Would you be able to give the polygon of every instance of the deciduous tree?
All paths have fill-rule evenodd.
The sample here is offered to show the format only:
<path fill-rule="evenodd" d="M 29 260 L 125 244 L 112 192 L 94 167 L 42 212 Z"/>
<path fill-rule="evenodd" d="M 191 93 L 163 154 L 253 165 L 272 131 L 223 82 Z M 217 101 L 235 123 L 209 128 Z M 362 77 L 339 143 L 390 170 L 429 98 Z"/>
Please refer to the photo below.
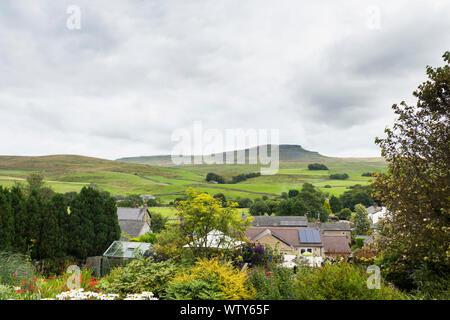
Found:
<path fill-rule="evenodd" d="M 390 212 L 385 229 L 384 243 L 380 243 L 384 253 L 395 261 L 390 266 L 392 272 L 400 272 L 413 269 L 427 270 L 426 273 L 436 275 L 436 278 L 447 279 L 446 285 L 448 291 L 448 277 L 450 269 L 449 232 L 450 204 L 449 198 L 450 162 L 450 52 L 443 55 L 445 66 L 434 68 L 429 66 L 425 69 L 429 79 L 422 83 L 413 94 L 417 101 L 416 105 L 408 105 L 405 101 L 392 106 L 397 118 L 392 128 L 385 129 L 386 138 L 376 138 L 376 143 L 380 145 L 382 153 L 388 163 L 388 173 L 377 175 L 374 189 L 375 193 Z"/>

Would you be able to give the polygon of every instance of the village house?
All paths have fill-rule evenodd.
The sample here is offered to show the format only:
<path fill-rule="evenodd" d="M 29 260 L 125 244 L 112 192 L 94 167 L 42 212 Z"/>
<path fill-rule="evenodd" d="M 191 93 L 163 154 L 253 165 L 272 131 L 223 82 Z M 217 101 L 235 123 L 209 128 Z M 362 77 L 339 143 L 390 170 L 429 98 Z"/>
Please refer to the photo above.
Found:
<path fill-rule="evenodd" d="M 151 217 L 150 213 L 147 208 L 117 208 L 117 212 L 118 216 L 119 224 L 122 233 L 126 234 L 127 236 L 122 235 L 120 240 L 127 240 L 129 235 L 129 238 L 135 238 L 145 234 L 146 233 L 151 231 Z"/>
<path fill-rule="evenodd" d="M 253 216 L 254 220 L 252 221 L 252 225 L 258 227 L 262 226 L 273 227 L 308 227 L 307 217 L 303 216 Z"/>
<path fill-rule="evenodd" d="M 270 246 L 273 247 L 277 246 L 280 251 L 285 254 L 311 254 L 315 256 L 349 256 L 351 252 L 349 245 L 351 241 L 351 231 L 349 223 L 342 222 L 328 223 L 309 223 L 306 216 L 255 216 L 251 227 L 247 232 L 247 238 L 252 242 Z"/>
<path fill-rule="evenodd" d="M 344 236 L 347 240 L 349 244 L 351 241 L 351 228 L 349 223 L 347 222 L 326 222 L 324 223 L 309 223 L 306 225 L 310 228 L 315 228 L 319 229 L 321 234 L 323 235 L 340 236 Z"/>
<path fill-rule="evenodd" d="M 324 256 L 336 258 L 337 257 L 349 257 L 352 253 L 347 240 L 346 236 L 332 235 L 323 235 L 321 236 L 324 248 Z"/>
<path fill-rule="evenodd" d="M 368 213 L 368 218 L 376 225 L 380 219 L 382 219 L 386 217 L 387 211 L 386 207 L 379 206 L 376 202 L 371 206 L 367 207 L 366 209 Z"/>
<path fill-rule="evenodd" d="M 290 255 L 307 254 L 324 257 L 330 256 L 334 257 L 339 256 L 349 256 L 351 252 L 348 241 L 344 235 L 327 235 L 321 234 L 319 229 L 291 227 L 264 227 L 252 227 L 247 231 L 246 236 L 248 240 L 254 243 L 271 246 L 273 248 L 277 247 L 281 253 Z"/>
<path fill-rule="evenodd" d="M 319 231 L 316 229 L 284 227 L 251 227 L 247 232 L 246 236 L 251 242 L 266 245 L 270 245 L 273 249 L 276 245 L 282 254 L 299 254 L 308 253 L 317 256 L 321 256 L 324 254 L 322 240 L 321 242 Z"/>

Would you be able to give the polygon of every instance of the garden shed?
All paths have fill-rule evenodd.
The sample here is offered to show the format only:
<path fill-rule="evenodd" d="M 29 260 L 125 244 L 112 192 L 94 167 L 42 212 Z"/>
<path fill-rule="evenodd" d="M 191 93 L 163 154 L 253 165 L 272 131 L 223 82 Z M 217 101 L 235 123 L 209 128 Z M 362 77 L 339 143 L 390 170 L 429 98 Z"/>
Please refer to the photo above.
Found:
<path fill-rule="evenodd" d="M 121 266 L 125 265 L 130 262 L 134 259 L 138 258 L 142 258 L 151 256 L 154 252 L 154 247 L 150 243 L 140 242 L 114 241 L 106 251 L 103 255 L 102 262 L 102 274 L 103 276 L 109 273 L 111 269 L 117 266 Z"/>

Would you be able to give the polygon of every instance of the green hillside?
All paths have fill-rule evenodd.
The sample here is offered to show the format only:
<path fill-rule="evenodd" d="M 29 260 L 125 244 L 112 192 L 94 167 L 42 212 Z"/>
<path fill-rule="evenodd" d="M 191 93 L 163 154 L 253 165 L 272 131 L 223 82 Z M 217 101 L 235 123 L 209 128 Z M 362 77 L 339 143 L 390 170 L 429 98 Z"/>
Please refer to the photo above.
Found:
<path fill-rule="evenodd" d="M 317 160 L 318 161 L 322 161 L 328 158 L 316 152 L 306 150 L 299 145 L 279 145 L 279 160 L 282 162 L 297 162 Z M 149 156 L 129 157 L 117 159 L 118 162 L 135 163 L 162 166 L 174 166 L 170 155 L 158 155 L 156 156 Z M 249 164 L 253 154 L 259 155 L 257 147 L 240 150 L 233 151 L 235 160 L 237 159 L 237 155 L 240 151 L 245 153 L 245 162 Z M 225 163 L 226 152 L 211 155 L 216 158 L 222 158 Z M 268 154 L 270 155 L 271 145 L 267 145 Z M 193 164 L 194 155 L 190 155 Z M 259 163 L 257 157 L 255 162 Z"/>
<path fill-rule="evenodd" d="M 250 173 L 259 172 L 261 165 L 257 164 L 229 164 L 169 166 L 165 165 L 157 166 L 130 162 L 131 157 L 126 161 L 116 161 L 73 155 L 58 155 L 38 157 L 28 157 L 0 156 L 0 186 L 11 186 L 17 183 L 23 183 L 28 175 L 32 172 L 40 172 L 44 175 L 46 183 L 57 192 L 79 191 L 83 186 L 93 183 L 102 189 L 116 195 L 143 194 L 153 194 L 167 203 L 182 195 L 188 187 L 193 187 L 197 190 L 213 194 L 222 192 L 228 199 L 236 199 L 237 197 L 255 199 L 263 196 L 274 197 L 293 189 L 298 189 L 306 182 L 311 183 L 326 193 L 340 195 L 350 187 L 357 184 L 365 185 L 369 183 L 370 178 L 361 176 L 366 172 L 381 172 L 387 170 L 383 158 L 334 158 L 322 156 L 318 153 L 305 150 L 301 146 L 289 145 L 280 145 L 280 170 L 274 175 L 254 177 L 238 183 L 215 184 L 207 183 L 205 177 L 210 171 L 224 177 L 226 181 L 231 181 L 233 176 Z M 313 162 L 325 163 L 329 170 L 308 170 L 307 165 Z M 345 180 L 330 180 L 329 175 L 335 173 L 347 173 L 350 177 Z M 159 161 L 171 161 L 169 156 L 147 157 Z M 246 150 L 248 156 L 250 150 Z"/>
<path fill-rule="evenodd" d="M 38 171 L 44 171 L 51 175 L 58 175 L 63 172 L 72 171 L 109 171 L 129 173 L 139 172 L 145 174 L 156 174 L 169 177 L 175 175 L 161 168 L 146 166 L 130 163 L 125 163 L 109 160 L 97 158 L 75 155 L 50 155 L 48 156 L 0 156 L 0 169 L 15 170 Z"/>

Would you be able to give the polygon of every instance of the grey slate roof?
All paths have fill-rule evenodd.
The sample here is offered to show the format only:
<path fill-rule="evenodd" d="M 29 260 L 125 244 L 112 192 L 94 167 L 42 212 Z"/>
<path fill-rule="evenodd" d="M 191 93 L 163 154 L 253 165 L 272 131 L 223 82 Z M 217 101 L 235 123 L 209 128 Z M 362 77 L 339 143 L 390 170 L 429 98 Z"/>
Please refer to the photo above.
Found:
<path fill-rule="evenodd" d="M 341 222 L 337 222 L 315 223 L 309 222 L 307 227 L 313 228 L 317 228 L 324 231 L 351 231 L 350 225 L 347 223 Z"/>
<path fill-rule="evenodd" d="M 121 220 L 128 220 L 143 221 L 145 216 L 146 210 L 147 209 L 139 208 L 117 208 L 118 219 Z"/>
<path fill-rule="evenodd" d="M 118 219 L 120 228 L 121 228 L 121 232 L 128 234 L 132 238 L 138 237 L 144 234 L 149 231 L 150 231 L 150 227 L 148 223 L 145 218 L 146 214 L 147 214 L 147 210 L 142 208 L 117 208 Z M 127 239 L 122 236 L 121 239 Z"/>
<path fill-rule="evenodd" d="M 304 216 L 254 216 L 254 220 L 252 223 L 253 226 L 257 226 L 278 227 L 307 227 L 307 218 Z"/>
<path fill-rule="evenodd" d="M 129 235 L 131 239 L 132 238 L 135 238 L 146 233 L 146 232 L 150 231 L 150 227 L 148 225 L 145 221 L 125 220 L 119 220 L 119 225 L 121 229 L 121 231 Z M 126 237 L 122 236 L 121 235 L 121 239 L 127 239 Z"/>

